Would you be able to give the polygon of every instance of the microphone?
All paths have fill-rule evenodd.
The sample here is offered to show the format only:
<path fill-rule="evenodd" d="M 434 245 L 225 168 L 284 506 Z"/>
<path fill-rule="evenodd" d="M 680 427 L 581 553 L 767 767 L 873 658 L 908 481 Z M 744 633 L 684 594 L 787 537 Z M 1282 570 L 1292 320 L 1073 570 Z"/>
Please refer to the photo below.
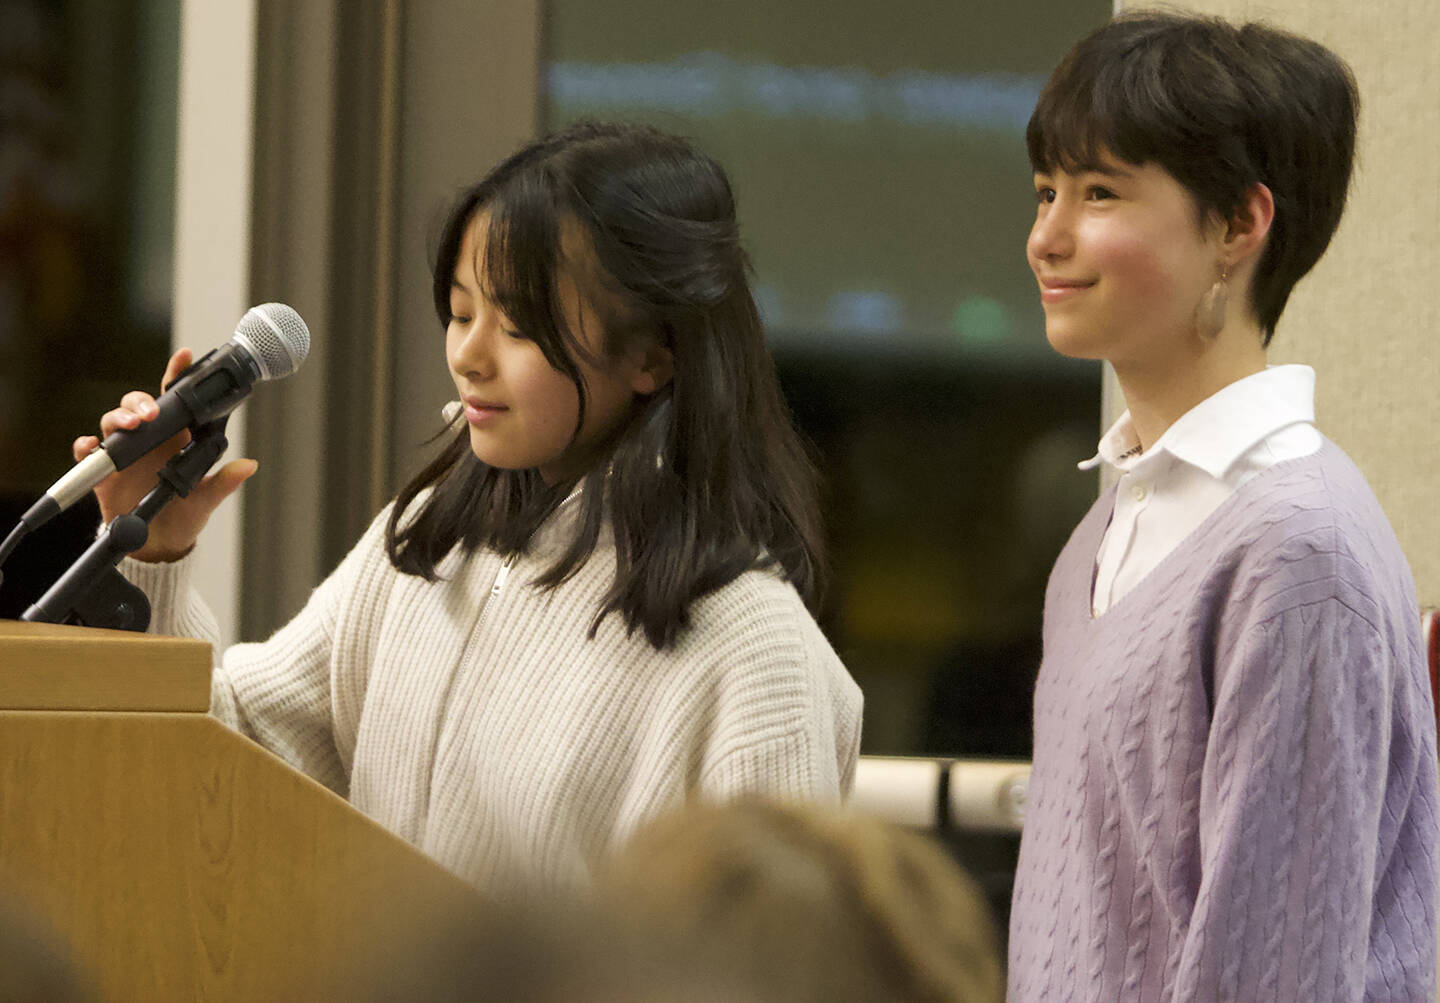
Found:
<path fill-rule="evenodd" d="M 310 336 L 306 324 L 290 306 L 269 302 L 249 309 L 239 322 L 231 340 L 206 354 L 181 373 L 156 401 L 158 416 L 134 429 L 117 429 L 95 450 L 63 476 L 22 516 L 21 523 L 31 531 L 80 500 L 109 474 L 125 468 L 185 428 L 199 427 L 229 414 L 247 396 L 255 382 L 289 377 L 308 355 Z"/>

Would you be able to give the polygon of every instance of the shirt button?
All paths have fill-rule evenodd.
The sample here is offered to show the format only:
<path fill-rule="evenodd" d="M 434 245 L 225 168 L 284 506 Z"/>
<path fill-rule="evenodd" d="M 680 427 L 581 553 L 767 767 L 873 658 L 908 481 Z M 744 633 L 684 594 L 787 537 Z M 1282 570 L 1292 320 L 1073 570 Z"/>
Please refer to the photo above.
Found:
<path fill-rule="evenodd" d="M 1144 501 L 1148 494 L 1147 488 L 1142 485 L 1136 485 L 1131 490 L 1131 496 L 1136 502 Z"/>

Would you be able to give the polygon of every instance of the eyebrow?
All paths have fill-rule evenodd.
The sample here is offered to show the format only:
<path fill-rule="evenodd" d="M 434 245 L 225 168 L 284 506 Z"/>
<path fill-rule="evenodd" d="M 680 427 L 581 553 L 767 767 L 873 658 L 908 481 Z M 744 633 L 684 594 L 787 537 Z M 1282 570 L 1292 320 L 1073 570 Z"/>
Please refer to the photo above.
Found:
<path fill-rule="evenodd" d="M 1097 162 L 1093 163 L 1076 164 L 1073 169 L 1068 169 L 1057 164 L 1045 169 L 1039 169 L 1032 172 L 1037 176 L 1050 177 L 1057 173 L 1063 173 L 1072 175 L 1089 174 L 1098 174 L 1107 178 L 1122 179 L 1133 177 L 1133 171 L 1124 167 Z"/>
<path fill-rule="evenodd" d="M 1126 178 L 1132 176 L 1133 172 L 1124 168 L 1111 166 L 1103 164 L 1086 165 L 1080 173 L 1093 173 L 1112 178 Z"/>

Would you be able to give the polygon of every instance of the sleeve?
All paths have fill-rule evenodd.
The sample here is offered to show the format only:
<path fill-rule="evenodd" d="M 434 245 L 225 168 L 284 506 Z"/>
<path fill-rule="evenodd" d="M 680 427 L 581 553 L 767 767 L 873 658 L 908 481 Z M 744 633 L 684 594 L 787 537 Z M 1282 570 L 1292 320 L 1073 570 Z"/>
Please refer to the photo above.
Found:
<path fill-rule="evenodd" d="M 712 736 L 701 775 L 701 791 L 707 798 L 726 799 L 748 794 L 780 799 L 839 801 L 852 788 L 859 747 L 862 697 L 860 691 L 812 622 L 809 629 L 776 632 L 764 646 L 741 645 L 738 650 L 752 652 L 743 672 L 729 672 L 717 698 Z"/>
<path fill-rule="evenodd" d="M 1176 999 L 1276 998 L 1315 1001 L 1360 999 L 1375 971 L 1373 963 L 1376 885 L 1396 852 L 1398 826 L 1424 765 L 1414 743 L 1398 740 L 1391 710 L 1397 688 L 1406 684 L 1383 632 L 1345 603 L 1333 597 L 1296 605 L 1244 628 L 1230 652 L 1218 655 L 1214 679 L 1214 708 L 1200 785 L 1199 823 L 1200 881 L 1188 928 L 1177 952 Z M 1411 950 L 1433 955 L 1435 932 L 1416 909 L 1414 917 L 1397 917 L 1395 934 L 1430 944 L 1411 943 Z M 1381 998 L 1422 998 L 1401 970 L 1395 983 L 1379 987 Z"/>
<path fill-rule="evenodd" d="M 334 670 L 339 621 L 345 604 L 374 590 L 375 571 L 388 567 L 383 540 L 388 508 L 374 520 L 365 535 L 335 571 L 314 590 L 300 613 L 264 642 L 232 645 L 217 661 L 211 683 L 211 713 L 227 725 L 246 735 L 300 770 L 345 797 L 348 792 L 348 764 L 341 755 L 335 736 Z M 216 643 L 215 619 L 189 582 L 190 557 L 171 564 L 147 564 L 127 559 L 120 570 L 151 597 L 153 632 L 198 637 Z"/>

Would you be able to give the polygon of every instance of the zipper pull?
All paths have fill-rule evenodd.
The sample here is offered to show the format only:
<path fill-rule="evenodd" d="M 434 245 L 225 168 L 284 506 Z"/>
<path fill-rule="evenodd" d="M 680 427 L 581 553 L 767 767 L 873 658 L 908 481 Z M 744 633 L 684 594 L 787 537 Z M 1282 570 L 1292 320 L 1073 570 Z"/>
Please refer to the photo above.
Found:
<path fill-rule="evenodd" d="M 493 599 L 499 595 L 503 588 L 508 577 L 509 572 L 515 561 L 514 554 L 505 559 L 498 571 L 490 592 L 490 598 Z"/>

